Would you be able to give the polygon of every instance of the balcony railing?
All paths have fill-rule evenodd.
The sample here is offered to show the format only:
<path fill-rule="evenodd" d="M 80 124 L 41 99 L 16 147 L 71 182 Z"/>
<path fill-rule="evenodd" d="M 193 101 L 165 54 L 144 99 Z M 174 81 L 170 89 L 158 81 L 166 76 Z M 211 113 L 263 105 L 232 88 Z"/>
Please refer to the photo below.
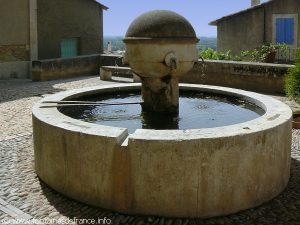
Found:
<path fill-rule="evenodd" d="M 288 48 L 287 51 L 283 51 L 279 49 L 277 50 L 276 59 L 276 63 L 287 64 L 292 64 L 294 63 L 296 58 L 296 54 L 297 50 L 300 50 L 296 48 Z"/>

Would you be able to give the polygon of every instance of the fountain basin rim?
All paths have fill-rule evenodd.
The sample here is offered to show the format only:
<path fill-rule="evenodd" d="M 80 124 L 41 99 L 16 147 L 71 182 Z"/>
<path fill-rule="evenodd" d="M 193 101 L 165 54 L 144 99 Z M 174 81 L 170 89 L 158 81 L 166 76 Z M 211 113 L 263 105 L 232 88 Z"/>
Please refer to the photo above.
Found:
<path fill-rule="evenodd" d="M 115 139 L 120 145 L 129 143 L 135 139 L 160 140 L 178 141 L 198 139 L 211 139 L 233 136 L 240 136 L 252 133 L 260 132 L 263 130 L 271 129 L 281 125 L 292 119 L 292 111 L 287 105 L 271 97 L 256 93 L 231 88 L 205 85 L 185 84 L 180 84 L 180 90 L 184 90 L 199 91 L 218 94 L 222 94 L 234 97 L 239 97 L 257 105 L 265 110 L 265 114 L 256 119 L 242 123 L 220 127 L 195 129 L 181 130 L 155 130 L 137 129 L 134 133 L 129 135 L 126 128 L 122 128 L 89 123 L 74 119 L 63 114 L 56 108 L 41 108 L 39 107 L 46 104 L 42 101 L 55 101 L 70 100 L 78 97 L 90 95 L 98 93 L 114 93 L 121 91 L 139 90 L 142 84 L 111 84 L 113 85 L 98 86 L 66 91 L 55 94 L 42 99 L 33 106 L 32 114 L 39 120 L 51 126 L 55 126 L 67 130 L 80 133 L 111 138 Z"/>

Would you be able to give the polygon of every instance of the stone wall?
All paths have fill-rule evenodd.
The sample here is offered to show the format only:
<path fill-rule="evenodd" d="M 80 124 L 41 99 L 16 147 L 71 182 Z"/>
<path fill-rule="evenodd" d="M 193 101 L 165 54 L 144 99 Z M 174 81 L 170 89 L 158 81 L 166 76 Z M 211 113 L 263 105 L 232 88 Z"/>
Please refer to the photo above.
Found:
<path fill-rule="evenodd" d="M 20 44 L 25 45 L 29 45 L 29 16 L 28 12 L 29 4 L 28 0 L 1 0 L 0 7 L 0 46 L 4 45 L 18 45 Z"/>
<path fill-rule="evenodd" d="M 25 78 L 29 78 L 30 70 L 30 62 L 28 61 L 13 61 L 11 62 L 0 62 L 0 79 L 11 79 L 20 78 L 24 79 Z"/>
<path fill-rule="evenodd" d="M 200 84 L 221 86 L 247 90 L 252 91 L 271 94 L 284 94 L 284 77 L 291 65 L 275 64 L 264 63 L 248 62 L 227 61 L 209 60 L 205 60 L 205 67 L 204 72 L 201 60 L 195 64 L 194 68 L 186 75 L 182 77 L 180 81 L 184 83 Z M 115 62 L 119 62 L 120 60 L 117 55 L 105 55 L 104 53 L 101 57 L 101 65 L 110 66 L 114 66 Z M 118 66 L 127 66 L 122 64 L 118 64 Z"/>
<path fill-rule="evenodd" d="M 288 65 L 246 62 L 225 61 L 207 60 L 206 59 L 204 71 L 201 60 L 195 64 L 194 68 L 186 75 L 182 77 L 180 81 L 184 83 L 200 84 L 222 86 L 264 93 L 275 94 L 284 94 L 284 77 L 288 69 L 293 66 Z M 59 59 L 34 61 L 32 67 L 32 80 L 37 81 L 53 80 L 85 75 L 98 75 L 100 66 L 113 66 L 117 65 L 122 67 L 125 66 L 122 62 L 119 55 L 95 55 L 83 56 L 66 59 Z"/>
<path fill-rule="evenodd" d="M 217 42 L 217 47 L 219 51 L 226 51 L 231 50 L 234 55 L 240 55 L 241 51 L 246 50 L 253 49 L 263 44 L 264 38 L 264 9 L 256 9 L 258 10 L 253 10 L 246 13 L 241 14 L 219 22 L 217 29 L 218 33 Z"/>
<path fill-rule="evenodd" d="M 284 77 L 288 69 L 293 66 L 288 65 L 274 64 L 261 63 L 245 62 L 223 61 L 207 60 L 205 63 L 204 75 L 202 71 L 203 67 L 201 61 L 195 64 L 193 70 L 183 77 L 182 76 L 181 82 L 186 83 L 200 84 L 222 86 L 235 88 L 258 92 L 264 93 L 275 94 L 284 94 Z"/>
<path fill-rule="evenodd" d="M 100 54 L 81 56 L 78 57 L 62 59 L 61 58 L 44 60 L 33 61 L 32 66 L 32 81 L 41 81 L 61 79 L 79 76 L 90 75 L 99 75 L 100 66 L 115 66 L 116 64 L 119 66 L 126 66 L 122 62 L 120 55 L 111 55 L 105 54 L 99 55 Z"/>
<path fill-rule="evenodd" d="M 43 81 L 60 79 L 88 75 L 99 75 L 100 59 L 100 55 L 89 55 L 87 56 L 83 56 L 71 58 L 63 59 L 55 59 L 45 60 L 33 61 L 32 66 L 32 81 Z"/>
<path fill-rule="evenodd" d="M 61 58 L 61 40 L 65 38 L 79 38 L 79 55 L 101 54 L 103 50 L 103 16 L 102 7 L 95 1 L 71 0 L 37 0 L 38 38 L 38 58 L 41 60 L 46 59 Z"/>
<path fill-rule="evenodd" d="M 118 66 L 122 67 L 129 66 L 124 64 L 123 64 L 122 60 L 122 56 L 121 55 L 111 54 L 102 54 L 101 57 L 101 66 Z"/>
<path fill-rule="evenodd" d="M 29 20 L 29 16 L 28 9 L 30 5 L 28 0 L 1 0 L 0 7 L 0 79 L 21 78 L 29 78 L 30 43 Z"/>
<path fill-rule="evenodd" d="M 11 45 L 0 45 L 0 61 L 4 62 L 19 61 L 28 61 L 29 59 L 29 50 L 27 46 L 23 44 L 15 44 Z"/>

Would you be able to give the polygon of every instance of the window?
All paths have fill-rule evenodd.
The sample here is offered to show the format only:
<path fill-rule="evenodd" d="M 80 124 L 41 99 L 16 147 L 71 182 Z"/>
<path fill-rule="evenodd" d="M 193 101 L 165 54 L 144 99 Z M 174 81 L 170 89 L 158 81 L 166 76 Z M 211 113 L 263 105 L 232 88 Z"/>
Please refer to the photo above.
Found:
<path fill-rule="evenodd" d="M 298 44 L 298 14 L 273 14 L 273 23 L 272 27 L 273 27 L 272 31 L 273 35 L 272 42 L 275 43 L 284 43 L 289 45 L 293 48 L 297 48 Z"/>
<path fill-rule="evenodd" d="M 290 45 L 294 45 L 295 27 L 295 22 L 294 18 L 276 18 L 276 43 L 281 43 L 281 44 L 285 43 Z"/>
<path fill-rule="evenodd" d="M 79 55 L 79 38 L 69 38 L 65 39 L 62 39 L 61 42 L 61 57 L 63 58 L 74 57 Z"/>

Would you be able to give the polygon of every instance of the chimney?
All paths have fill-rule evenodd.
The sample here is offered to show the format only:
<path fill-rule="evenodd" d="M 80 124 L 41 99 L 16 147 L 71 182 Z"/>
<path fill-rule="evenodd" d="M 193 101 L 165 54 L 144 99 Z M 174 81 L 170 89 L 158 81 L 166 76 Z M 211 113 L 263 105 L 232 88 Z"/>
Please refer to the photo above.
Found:
<path fill-rule="evenodd" d="M 256 6 L 260 4 L 260 0 L 251 0 L 251 7 L 252 7 Z"/>

